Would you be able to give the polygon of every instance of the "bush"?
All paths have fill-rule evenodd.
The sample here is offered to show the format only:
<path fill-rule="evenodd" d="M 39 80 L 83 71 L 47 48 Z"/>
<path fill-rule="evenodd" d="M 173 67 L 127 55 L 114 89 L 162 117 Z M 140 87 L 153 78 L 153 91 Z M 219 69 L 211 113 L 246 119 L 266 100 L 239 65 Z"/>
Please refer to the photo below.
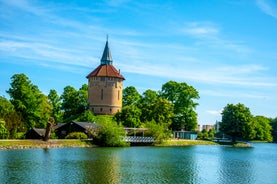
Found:
<path fill-rule="evenodd" d="M 64 138 L 67 139 L 87 139 L 88 138 L 86 134 L 82 132 L 73 132 L 69 134 Z"/>
<path fill-rule="evenodd" d="M 17 132 L 16 135 L 16 139 L 25 139 L 25 132 Z"/>
<path fill-rule="evenodd" d="M 117 124 L 112 118 L 111 116 L 97 116 L 97 123 L 101 124 L 100 125 L 100 128 L 98 129 L 97 134 L 94 138 L 95 143 L 99 145 L 99 146 L 114 147 L 118 147 L 129 146 L 129 143 L 123 141 L 122 137 L 126 136 L 125 135 L 125 132 L 122 126 L 118 125 Z"/>

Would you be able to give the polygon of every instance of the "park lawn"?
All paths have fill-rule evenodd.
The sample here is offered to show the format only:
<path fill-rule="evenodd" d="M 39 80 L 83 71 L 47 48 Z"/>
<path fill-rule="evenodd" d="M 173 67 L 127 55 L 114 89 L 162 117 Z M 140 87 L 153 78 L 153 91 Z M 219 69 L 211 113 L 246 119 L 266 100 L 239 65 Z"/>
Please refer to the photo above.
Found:
<path fill-rule="evenodd" d="M 53 148 L 72 147 L 92 147 L 95 145 L 92 145 L 90 141 L 75 139 L 59 139 L 61 140 L 56 139 L 52 139 L 46 142 L 41 140 L 0 140 L 0 149 L 17 149 L 36 148 Z"/>
<path fill-rule="evenodd" d="M 164 142 L 160 144 L 156 144 L 156 146 L 182 146 L 199 145 L 219 145 L 216 143 L 211 141 L 203 140 L 197 140 L 181 139 L 169 139 L 164 141 L 162 141 Z"/>

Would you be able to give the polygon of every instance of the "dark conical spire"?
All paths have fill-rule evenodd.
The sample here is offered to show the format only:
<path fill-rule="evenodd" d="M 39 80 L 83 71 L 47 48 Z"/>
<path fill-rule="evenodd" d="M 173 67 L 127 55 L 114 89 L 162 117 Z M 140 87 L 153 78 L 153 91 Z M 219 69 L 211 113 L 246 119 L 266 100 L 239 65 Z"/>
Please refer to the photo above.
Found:
<path fill-rule="evenodd" d="M 107 39 L 103 54 L 101 60 L 101 64 L 105 64 L 112 65 L 112 58 L 108 43 L 108 36 Z"/>

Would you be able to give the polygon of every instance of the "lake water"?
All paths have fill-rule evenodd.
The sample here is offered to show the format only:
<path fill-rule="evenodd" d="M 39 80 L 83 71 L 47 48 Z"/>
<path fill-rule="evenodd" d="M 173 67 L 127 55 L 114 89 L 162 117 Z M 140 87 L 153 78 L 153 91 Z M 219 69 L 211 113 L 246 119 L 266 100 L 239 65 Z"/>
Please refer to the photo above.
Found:
<path fill-rule="evenodd" d="M 176 147 L 141 147 L 119 148 L 69 148 L 37 149 L 15 150 L 0 150 L 0 183 L 102 183 L 171 183 L 231 184 L 245 184 L 249 183 L 266 184 L 277 184 L 277 144 L 268 144 L 260 143 L 258 144 L 253 144 L 253 148 L 236 148 L 224 146 L 198 146 Z"/>

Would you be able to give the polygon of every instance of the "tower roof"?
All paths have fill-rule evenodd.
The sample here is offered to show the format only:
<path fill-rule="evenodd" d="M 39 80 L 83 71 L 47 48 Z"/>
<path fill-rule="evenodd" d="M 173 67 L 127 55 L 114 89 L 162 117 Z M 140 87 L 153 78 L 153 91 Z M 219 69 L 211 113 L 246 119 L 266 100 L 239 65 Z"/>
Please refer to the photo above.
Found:
<path fill-rule="evenodd" d="M 108 43 L 108 39 L 106 42 L 106 43 L 103 53 L 101 60 L 101 64 L 105 64 L 112 65 L 112 58 Z"/>
<path fill-rule="evenodd" d="M 86 76 L 87 78 L 94 77 L 110 77 L 119 78 L 125 80 L 125 79 L 120 73 L 112 64 L 112 59 L 111 54 L 108 43 L 108 39 L 107 39 L 103 54 L 102 56 L 100 65 L 94 70 L 89 74 Z"/>
<path fill-rule="evenodd" d="M 110 77 L 119 78 L 125 80 L 125 79 L 120 73 L 113 65 L 106 64 L 102 64 L 100 65 L 88 75 L 87 74 L 87 78 L 92 77 Z"/>

